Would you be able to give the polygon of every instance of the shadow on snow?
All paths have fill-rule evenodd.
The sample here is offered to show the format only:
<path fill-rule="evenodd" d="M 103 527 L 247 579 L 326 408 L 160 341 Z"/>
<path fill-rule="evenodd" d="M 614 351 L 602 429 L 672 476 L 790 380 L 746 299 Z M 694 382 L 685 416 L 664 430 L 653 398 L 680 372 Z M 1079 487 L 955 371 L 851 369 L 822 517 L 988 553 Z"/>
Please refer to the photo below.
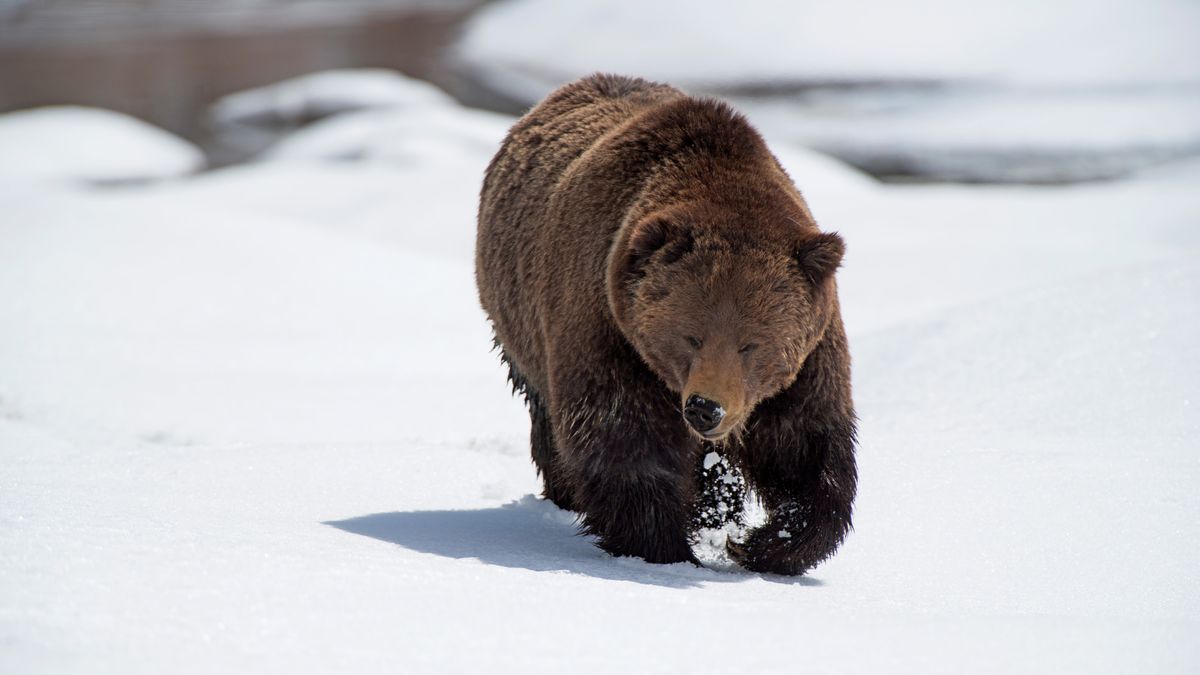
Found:
<path fill-rule="evenodd" d="M 574 514 L 560 510 L 550 502 L 528 496 L 515 502 L 498 507 L 472 510 L 413 511 L 372 514 L 324 523 L 344 531 L 388 542 L 413 550 L 456 559 L 478 559 L 483 563 L 542 572 L 563 572 L 605 579 L 676 588 L 698 587 L 705 583 L 740 582 L 758 576 L 736 571 L 726 572 L 697 568 L 689 564 L 652 565 L 636 558 L 613 558 L 595 547 L 593 537 L 579 535 Z M 781 578 L 772 580 L 807 585 L 820 585 L 819 581 L 808 578 Z"/>

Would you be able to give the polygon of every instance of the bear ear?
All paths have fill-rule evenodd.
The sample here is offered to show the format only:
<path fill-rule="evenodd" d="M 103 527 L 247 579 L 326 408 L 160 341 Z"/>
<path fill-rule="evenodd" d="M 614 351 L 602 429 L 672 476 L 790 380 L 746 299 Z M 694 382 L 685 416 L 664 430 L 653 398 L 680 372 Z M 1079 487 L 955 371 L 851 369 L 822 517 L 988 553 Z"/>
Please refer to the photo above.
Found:
<path fill-rule="evenodd" d="M 659 251 L 663 252 L 662 262 L 667 264 L 677 261 L 692 249 L 693 239 L 690 228 L 676 220 L 659 216 L 655 216 L 639 222 L 634 225 L 628 241 L 626 271 L 631 274 L 640 276 L 650 258 Z"/>
<path fill-rule="evenodd" d="M 836 233 L 820 233 L 803 241 L 797 246 L 794 255 L 801 269 L 813 284 L 819 284 L 831 276 L 841 263 L 845 250 L 844 240 Z"/>

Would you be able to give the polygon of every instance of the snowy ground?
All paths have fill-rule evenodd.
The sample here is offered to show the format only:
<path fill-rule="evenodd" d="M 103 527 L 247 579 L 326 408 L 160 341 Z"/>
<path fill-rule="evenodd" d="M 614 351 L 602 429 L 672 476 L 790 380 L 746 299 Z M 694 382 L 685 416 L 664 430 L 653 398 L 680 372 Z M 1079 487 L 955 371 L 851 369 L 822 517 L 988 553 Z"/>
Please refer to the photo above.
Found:
<path fill-rule="evenodd" d="M 1200 462 L 1195 453 L 1200 437 L 1200 165 L 1179 164 L 1122 181 L 1062 188 L 881 186 L 834 161 L 776 139 L 776 147 L 826 229 L 841 230 L 850 248 L 841 277 L 862 427 L 856 529 L 839 555 L 803 579 L 740 574 L 710 555 L 711 570 L 609 558 L 574 533 L 572 517 L 536 499 L 524 411 L 509 395 L 472 287 L 473 212 L 480 173 L 509 119 L 454 107 L 418 91 L 388 107 L 343 114 L 296 133 L 257 164 L 136 186 L 102 187 L 7 172 L 0 197 L 0 672 L 732 672 L 787 673 L 1195 672 L 1200 666 Z M 93 141 L 152 151 L 158 136 L 107 126 Z M 6 137 L 0 156 L 36 152 L 48 129 Z"/>

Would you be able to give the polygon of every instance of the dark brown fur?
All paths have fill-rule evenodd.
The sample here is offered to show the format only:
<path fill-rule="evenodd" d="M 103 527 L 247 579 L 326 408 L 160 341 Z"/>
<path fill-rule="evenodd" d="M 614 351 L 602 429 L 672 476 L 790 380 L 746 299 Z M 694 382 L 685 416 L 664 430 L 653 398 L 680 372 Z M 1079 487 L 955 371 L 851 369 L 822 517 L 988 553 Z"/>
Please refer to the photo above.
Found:
<path fill-rule="evenodd" d="M 799 575 L 832 555 L 850 528 L 856 477 L 849 358 L 833 274 L 843 255 L 839 236 L 820 233 L 800 194 L 751 125 L 721 102 L 694 98 L 663 84 L 597 74 L 555 91 L 514 126 L 486 173 L 479 215 L 476 281 L 515 387 L 525 394 L 532 415 L 532 451 L 550 498 L 562 507 L 583 512 L 583 523 L 606 551 L 662 563 L 694 560 L 689 545 L 700 457 L 717 442 L 764 500 L 771 520 L 729 551 L 740 564 L 752 570 Z M 720 425 L 703 437 L 685 424 L 680 407 L 693 394 L 721 402 L 726 415 Z"/>

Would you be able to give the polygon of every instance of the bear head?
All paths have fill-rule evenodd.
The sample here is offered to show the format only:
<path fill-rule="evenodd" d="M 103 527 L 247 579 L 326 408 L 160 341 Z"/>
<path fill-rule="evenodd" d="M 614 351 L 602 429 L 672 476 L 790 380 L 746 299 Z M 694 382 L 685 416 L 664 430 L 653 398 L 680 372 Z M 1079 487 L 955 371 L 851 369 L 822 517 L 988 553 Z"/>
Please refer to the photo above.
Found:
<path fill-rule="evenodd" d="M 814 227 L 801 227 L 793 217 L 776 223 L 746 222 L 746 218 L 702 208 L 677 207 L 652 213 L 620 228 L 608 260 L 608 302 L 618 327 L 646 364 L 679 398 L 682 416 L 691 431 L 705 440 L 721 441 L 741 429 L 759 403 L 789 386 L 824 334 L 836 306 L 836 289 L 833 277 L 845 251 L 843 241 L 836 233 L 821 233 Z"/>

